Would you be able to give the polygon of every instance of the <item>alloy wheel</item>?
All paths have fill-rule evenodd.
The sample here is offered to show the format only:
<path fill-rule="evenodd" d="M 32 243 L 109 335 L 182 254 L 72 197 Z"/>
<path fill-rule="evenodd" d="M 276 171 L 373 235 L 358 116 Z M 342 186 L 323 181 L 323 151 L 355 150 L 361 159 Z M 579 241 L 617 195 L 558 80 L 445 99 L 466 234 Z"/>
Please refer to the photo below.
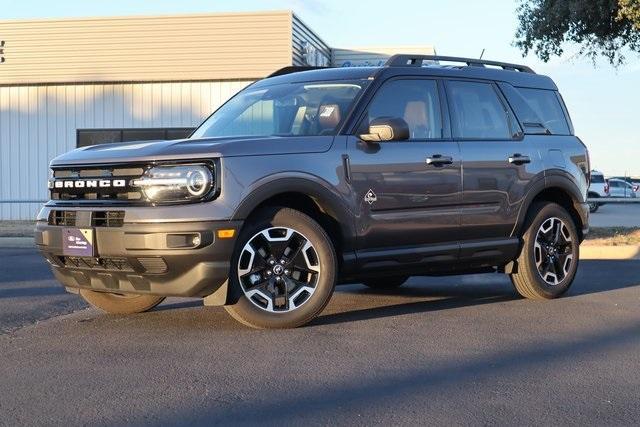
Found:
<path fill-rule="evenodd" d="M 549 285 L 554 286 L 561 284 L 569 274 L 574 258 L 572 246 L 572 240 L 569 228 L 560 218 L 552 217 L 545 220 L 541 225 L 537 233 L 534 246 L 534 253 L 536 266 L 541 278 Z"/>
<path fill-rule="evenodd" d="M 273 313 L 285 313 L 297 309 L 308 301 L 314 293 L 321 273 L 318 253 L 310 240 L 298 231 L 287 227 L 271 227 L 255 234 L 244 246 L 240 254 L 237 270 L 238 277 L 242 290 L 249 301 L 262 310 Z"/>

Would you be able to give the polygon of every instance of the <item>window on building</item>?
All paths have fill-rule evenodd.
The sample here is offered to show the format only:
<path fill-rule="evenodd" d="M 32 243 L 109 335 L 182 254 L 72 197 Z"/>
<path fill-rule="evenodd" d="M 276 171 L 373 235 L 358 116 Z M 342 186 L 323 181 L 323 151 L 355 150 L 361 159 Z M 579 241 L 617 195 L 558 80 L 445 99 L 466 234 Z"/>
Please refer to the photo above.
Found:
<path fill-rule="evenodd" d="M 495 90 L 491 84 L 475 82 L 449 81 L 448 90 L 452 112 L 453 128 L 455 137 L 465 139 L 511 139 L 512 136 L 506 111 Z"/>
<path fill-rule="evenodd" d="M 436 81 L 423 79 L 409 79 L 405 80 L 392 80 L 379 89 L 369 107 L 367 116 L 369 120 L 362 124 L 366 127 L 372 120 L 383 117 L 401 118 L 407 123 L 410 133 L 410 139 L 420 140 L 429 139 L 439 139 L 443 138 L 442 129 L 442 120 Z M 367 133 L 366 129 L 362 129 L 362 133 Z"/>
<path fill-rule="evenodd" d="M 83 147 L 100 144 L 119 142 L 159 140 L 171 140 L 187 138 L 193 130 L 193 128 L 136 128 L 132 129 L 77 129 L 77 147 Z"/>

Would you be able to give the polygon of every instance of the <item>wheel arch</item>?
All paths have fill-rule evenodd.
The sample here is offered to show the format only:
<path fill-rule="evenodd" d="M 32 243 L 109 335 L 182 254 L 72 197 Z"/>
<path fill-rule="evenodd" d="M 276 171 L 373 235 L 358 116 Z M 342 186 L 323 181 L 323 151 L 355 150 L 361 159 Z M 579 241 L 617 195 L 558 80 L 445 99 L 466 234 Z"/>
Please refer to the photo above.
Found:
<path fill-rule="evenodd" d="M 527 215 L 533 205 L 538 202 L 545 201 L 556 203 L 566 209 L 572 218 L 581 240 L 584 238 L 584 232 L 588 227 L 588 218 L 581 214 L 582 210 L 581 205 L 585 203 L 585 197 L 581 193 L 577 186 L 568 178 L 562 175 L 553 175 L 539 181 L 535 187 L 530 190 L 518 217 L 514 235 L 519 236 L 523 233 Z"/>
<path fill-rule="evenodd" d="M 240 203 L 234 214 L 233 219 L 238 220 L 246 220 L 253 214 L 263 208 L 273 206 L 282 206 L 298 210 L 310 216 L 322 226 L 333 241 L 339 259 L 343 257 L 344 252 L 353 251 L 355 234 L 354 215 L 350 211 L 346 202 L 331 188 L 330 184 L 308 177 L 283 177 L 269 180 L 258 185 Z"/>

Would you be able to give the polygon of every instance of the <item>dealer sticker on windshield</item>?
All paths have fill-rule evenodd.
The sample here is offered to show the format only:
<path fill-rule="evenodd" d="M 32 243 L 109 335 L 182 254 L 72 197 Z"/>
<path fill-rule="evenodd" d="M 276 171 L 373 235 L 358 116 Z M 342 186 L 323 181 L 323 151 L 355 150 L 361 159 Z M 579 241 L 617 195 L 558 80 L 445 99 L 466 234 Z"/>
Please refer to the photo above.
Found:
<path fill-rule="evenodd" d="M 92 257 L 94 256 L 94 233 L 93 229 L 64 228 L 62 231 L 63 245 L 63 253 L 65 256 Z"/>

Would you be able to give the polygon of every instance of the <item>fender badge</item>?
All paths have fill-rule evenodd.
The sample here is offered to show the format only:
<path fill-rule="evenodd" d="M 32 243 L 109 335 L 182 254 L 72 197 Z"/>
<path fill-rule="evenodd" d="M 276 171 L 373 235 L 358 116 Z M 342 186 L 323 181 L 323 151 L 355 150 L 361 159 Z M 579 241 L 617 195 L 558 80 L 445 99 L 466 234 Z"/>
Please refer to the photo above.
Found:
<path fill-rule="evenodd" d="M 375 202 L 377 201 L 377 197 L 375 193 L 374 193 L 372 189 L 368 189 L 370 190 L 365 194 L 364 199 L 364 201 L 371 205 Z"/>

